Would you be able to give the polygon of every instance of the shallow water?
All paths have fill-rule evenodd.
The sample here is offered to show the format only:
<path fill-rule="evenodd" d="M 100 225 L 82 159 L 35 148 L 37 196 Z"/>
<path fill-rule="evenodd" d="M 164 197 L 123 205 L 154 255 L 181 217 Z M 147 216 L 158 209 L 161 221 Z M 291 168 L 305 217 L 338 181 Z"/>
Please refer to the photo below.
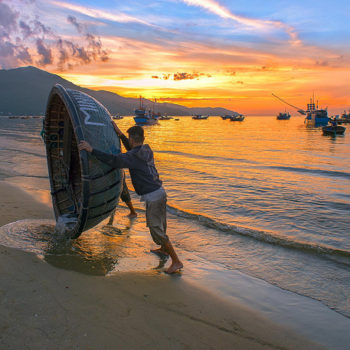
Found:
<path fill-rule="evenodd" d="M 348 134 L 334 138 L 323 136 L 320 129 L 306 128 L 301 117 L 293 117 L 288 121 L 279 121 L 272 117 L 247 117 L 244 122 L 232 122 L 215 117 L 204 120 L 195 120 L 182 116 L 179 120 L 160 121 L 158 126 L 145 127 L 146 139 L 154 151 L 158 169 L 168 194 L 169 214 L 169 233 L 185 262 L 197 266 L 197 273 L 203 273 L 210 268 L 224 273 L 238 270 L 290 291 L 316 299 L 350 318 L 350 217 L 350 165 L 348 158 L 350 143 Z M 78 240 L 69 242 L 52 241 L 52 223 L 34 222 L 21 222 L 0 228 L 0 244 L 10 245 L 33 251 L 53 265 L 94 274 L 106 274 L 121 270 L 138 270 L 161 267 L 165 263 L 149 252 L 152 244 L 144 222 L 144 208 L 133 194 L 133 200 L 140 216 L 132 224 L 124 216 L 127 212 L 125 208 L 120 208 L 113 228 L 106 226 L 106 222 L 82 235 Z M 0 178 L 19 185 L 44 202 L 50 204 L 45 151 L 40 137 L 41 119 L 20 120 L 1 117 L 0 136 Z M 132 118 L 125 118 L 117 122 L 122 130 L 134 124 Z"/>

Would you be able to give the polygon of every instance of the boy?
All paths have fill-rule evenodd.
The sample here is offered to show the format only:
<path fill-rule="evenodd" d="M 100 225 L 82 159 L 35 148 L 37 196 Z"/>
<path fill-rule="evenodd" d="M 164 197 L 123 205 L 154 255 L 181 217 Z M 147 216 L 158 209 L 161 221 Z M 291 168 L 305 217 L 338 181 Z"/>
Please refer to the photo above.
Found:
<path fill-rule="evenodd" d="M 115 168 L 129 168 L 131 180 L 137 194 L 141 196 L 141 201 L 145 201 L 146 205 L 146 221 L 150 231 L 153 240 L 160 248 L 152 250 L 152 252 L 170 256 L 172 260 L 170 267 L 165 272 L 171 274 L 181 269 L 183 265 L 179 259 L 166 233 L 166 193 L 163 187 L 154 163 L 153 152 L 148 144 L 144 144 L 144 131 L 142 127 L 137 125 L 132 127 L 127 130 L 129 136 L 128 140 L 123 134 L 117 126 L 113 122 L 114 129 L 123 141 L 127 140 L 128 148 L 128 152 L 116 155 L 108 154 L 92 148 L 86 141 L 81 141 L 78 146 L 80 151 L 85 150 L 95 156 L 101 161 Z"/>

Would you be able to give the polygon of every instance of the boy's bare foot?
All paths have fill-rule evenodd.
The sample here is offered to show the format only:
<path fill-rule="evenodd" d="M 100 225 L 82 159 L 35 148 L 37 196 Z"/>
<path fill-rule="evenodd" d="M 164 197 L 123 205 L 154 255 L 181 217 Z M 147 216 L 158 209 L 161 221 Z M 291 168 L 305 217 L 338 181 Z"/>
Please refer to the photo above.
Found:
<path fill-rule="evenodd" d="M 151 252 L 156 254 L 158 255 L 165 256 L 169 256 L 169 255 L 166 251 L 161 248 L 156 248 L 158 249 L 152 249 L 150 250 Z"/>
<path fill-rule="evenodd" d="M 183 264 L 179 261 L 180 262 L 174 262 L 176 263 L 173 262 L 170 266 L 165 272 L 169 274 L 172 274 L 176 272 L 182 268 L 183 268 Z"/>

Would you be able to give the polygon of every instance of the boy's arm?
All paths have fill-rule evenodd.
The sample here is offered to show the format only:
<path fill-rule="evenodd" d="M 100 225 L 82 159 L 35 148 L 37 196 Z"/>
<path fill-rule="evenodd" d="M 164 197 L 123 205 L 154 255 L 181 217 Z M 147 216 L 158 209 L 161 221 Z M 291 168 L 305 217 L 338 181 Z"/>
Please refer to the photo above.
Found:
<path fill-rule="evenodd" d="M 128 138 L 126 137 L 118 127 L 114 121 L 112 121 L 112 124 L 115 131 L 120 138 L 123 144 L 127 151 L 131 150 L 131 149 Z"/>
<path fill-rule="evenodd" d="M 98 159 L 103 162 L 114 168 L 132 168 L 133 166 L 133 162 L 132 157 L 128 154 L 123 154 L 121 153 L 117 155 L 110 154 L 100 151 L 96 149 L 93 149 L 89 143 L 85 141 L 80 141 L 79 145 L 78 143 L 78 148 L 80 151 L 85 150 L 93 155 Z"/>
<path fill-rule="evenodd" d="M 131 157 L 127 154 L 125 153 L 121 153 L 117 155 L 110 154 L 100 151 L 96 149 L 93 149 L 91 153 L 93 155 L 100 161 L 105 163 L 114 168 L 132 168 L 133 166 Z"/>

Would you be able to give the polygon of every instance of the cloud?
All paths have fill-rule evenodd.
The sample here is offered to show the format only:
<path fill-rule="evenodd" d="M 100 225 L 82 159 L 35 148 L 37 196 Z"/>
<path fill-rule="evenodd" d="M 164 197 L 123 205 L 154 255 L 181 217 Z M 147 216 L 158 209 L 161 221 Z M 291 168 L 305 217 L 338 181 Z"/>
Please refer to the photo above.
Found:
<path fill-rule="evenodd" d="M 37 39 L 36 41 L 37 51 L 41 58 L 38 63 L 39 63 L 40 66 L 45 66 L 52 63 L 53 61 L 52 53 L 50 48 L 46 47 L 42 39 Z"/>
<path fill-rule="evenodd" d="M 80 23 L 78 23 L 78 22 L 74 16 L 68 16 L 67 19 L 67 21 L 73 25 L 77 30 L 80 34 L 81 33 L 84 31 L 84 26 Z"/>
<path fill-rule="evenodd" d="M 80 22 L 73 16 L 68 16 L 67 21 L 75 27 L 78 33 L 78 39 L 68 40 L 55 33 L 51 28 L 42 23 L 38 17 L 31 17 L 27 13 L 22 16 L 18 11 L 14 10 L 6 4 L 4 0 L 0 0 L 0 68 L 10 68 L 25 64 L 33 63 L 38 66 L 43 67 L 50 65 L 56 65 L 60 70 L 69 69 L 75 66 L 84 64 L 88 64 L 95 61 L 105 62 L 109 59 L 107 50 L 103 48 L 100 38 L 88 32 L 88 26 Z"/>
<path fill-rule="evenodd" d="M 76 12 L 93 18 L 102 19 L 108 20 L 116 22 L 125 23 L 131 22 L 138 23 L 149 26 L 153 26 L 152 24 L 145 21 L 136 17 L 130 16 L 120 12 L 116 13 L 113 13 L 105 11 L 77 5 L 59 1 L 51 1 L 51 3 L 59 7 L 68 9 Z"/>
<path fill-rule="evenodd" d="M 167 80 L 171 79 L 175 81 L 186 80 L 199 79 L 199 78 L 204 76 L 207 77 L 211 77 L 211 75 L 210 74 L 202 73 L 193 72 L 195 73 L 180 72 L 182 73 L 176 72 L 178 73 L 170 74 L 163 74 L 163 76 L 161 77 L 157 75 L 153 75 L 152 78 L 153 79 L 160 79 Z"/>
<path fill-rule="evenodd" d="M 2 36 L 7 36 L 7 34 L 14 30 L 16 30 L 17 26 L 17 19 L 19 15 L 19 13 L 15 11 L 11 10 L 11 8 L 6 4 L 0 1 L 0 27 L 2 32 Z"/>
<path fill-rule="evenodd" d="M 254 19 L 241 16 L 235 14 L 215 0 L 180 0 L 189 5 L 193 6 L 197 6 L 205 9 L 212 13 L 217 15 L 222 18 L 226 19 L 230 19 L 245 26 L 250 27 L 261 30 L 264 29 L 269 29 L 270 27 L 274 27 L 283 30 L 288 34 L 290 38 L 290 42 L 295 45 L 300 44 L 301 42 L 296 31 L 293 27 L 286 24 L 280 21 Z"/>

